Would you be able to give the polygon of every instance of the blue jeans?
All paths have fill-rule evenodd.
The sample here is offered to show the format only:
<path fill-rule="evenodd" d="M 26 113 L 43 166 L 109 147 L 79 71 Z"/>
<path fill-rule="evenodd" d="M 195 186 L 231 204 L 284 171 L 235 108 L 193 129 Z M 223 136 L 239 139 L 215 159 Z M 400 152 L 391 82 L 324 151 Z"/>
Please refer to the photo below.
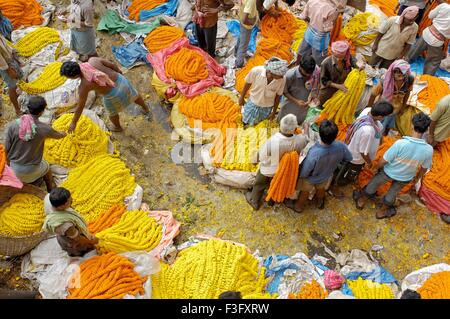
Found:
<path fill-rule="evenodd" d="M 235 54 L 236 54 L 236 67 L 240 68 L 243 67 L 244 63 L 245 56 L 247 51 L 251 36 L 253 28 L 249 29 L 245 28 L 240 22 L 240 35 L 237 42 Z"/>

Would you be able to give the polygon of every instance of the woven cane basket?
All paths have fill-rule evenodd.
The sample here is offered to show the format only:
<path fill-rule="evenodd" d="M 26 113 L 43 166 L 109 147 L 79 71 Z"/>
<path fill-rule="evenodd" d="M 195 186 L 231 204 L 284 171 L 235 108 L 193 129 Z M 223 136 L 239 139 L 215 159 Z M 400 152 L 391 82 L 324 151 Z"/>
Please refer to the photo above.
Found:
<path fill-rule="evenodd" d="M 47 238 L 48 234 L 45 232 L 41 232 L 28 236 L 8 237 L 0 234 L 0 255 L 13 257 L 18 256 L 25 254 L 30 251 L 35 247 L 42 241 Z M 22 189 L 15 188 L 6 186 L 0 186 L 0 206 L 7 202 L 9 200 L 15 195 L 21 193 L 25 193 L 34 195 L 42 199 L 46 196 L 46 192 L 34 186 L 30 185 L 24 185 Z"/>

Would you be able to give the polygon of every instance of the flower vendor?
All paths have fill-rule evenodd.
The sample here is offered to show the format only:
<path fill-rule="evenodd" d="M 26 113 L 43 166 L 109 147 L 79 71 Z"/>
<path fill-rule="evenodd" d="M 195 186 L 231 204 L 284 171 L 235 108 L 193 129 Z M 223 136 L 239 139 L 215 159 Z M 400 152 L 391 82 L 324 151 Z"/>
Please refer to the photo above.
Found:
<path fill-rule="evenodd" d="M 340 90 L 347 94 L 348 89 L 344 84 L 345 81 L 352 68 L 357 67 L 355 59 L 350 55 L 350 47 L 347 41 L 337 41 L 332 44 L 332 55 L 323 60 L 321 67 L 320 80 L 319 99 L 321 107 L 329 99 L 330 99 L 337 90 Z"/>
<path fill-rule="evenodd" d="M 71 49 L 78 53 L 81 61 L 85 61 L 90 57 L 97 56 L 96 47 L 94 21 L 94 0 L 71 0 L 70 13 L 67 22 L 71 30 L 71 39 L 70 41 Z"/>
<path fill-rule="evenodd" d="M 217 31 L 218 13 L 221 11 L 226 11 L 231 9 L 234 5 L 233 1 L 227 0 L 196 0 L 194 5 L 192 7 L 193 12 L 192 19 L 195 25 L 195 33 L 200 48 L 207 52 L 210 56 L 215 57 L 216 45 Z"/>
<path fill-rule="evenodd" d="M 0 32 L 8 41 L 12 41 L 11 38 L 13 27 L 9 19 L 3 15 L 1 11 L 0 12 Z"/>
<path fill-rule="evenodd" d="M 344 11 L 346 1 L 340 0 L 309 0 L 299 18 L 308 22 L 308 26 L 303 39 L 299 47 L 298 52 L 298 57 L 312 55 L 317 65 L 321 64 L 328 54 L 328 47 L 330 42 L 331 32 L 340 12 Z"/>
<path fill-rule="evenodd" d="M 265 66 L 256 66 L 249 72 L 245 78 L 245 85 L 239 99 L 239 104 L 243 107 L 242 112 L 244 125 L 248 125 L 253 126 L 266 119 L 274 119 L 281 97 L 284 91 L 285 83 L 285 75 L 288 70 L 286 61 L 276 57 L 273 57 L 265 62 Z M 245 104 L 245 96 L 250 89 L 250 95 L 248 100 Z"/>
<path fill-rule="evenodd" d="M 53 188 L 53 177 L 48 164 L 43 158 L 44 145 L 45 139 L 49 138 L 60 139 L 65 137 L 67 133 L 55 131 L 52 126 L 39 121 L 39 118 L 43 113 L 47 104 L 44 98 L 39 96 L 31 96 L 28 105 L 29 114 L 22 115 L 20 118 L 10 123 L 6 131 L 5 146 L 8 160 L 12 169 L 17 177 L 24 183 L 32 183 L 43 177 L 48 191 Z"/>
<path fill-rule="evenodd" d="M 71 208 L 72 200 L 70 191 L 61 187 L 53 189 L 44 199 L 44 206 L 46 217 L 44 222 L 43 229 L 49 233 L 57 235 L 57 240 L 62 249 L 67 252 L 70 257 L 77 257 L 82 256 L 86 253 L 94 249 L 96 244 L 98 243 L 98 239 L 90 234 L 86 221 L 81 215 Z"/>
<path fill-rule="evenodd" d="M 256 178 L 255 183 L 251 191 L 245 195 L 247 201 L 256 211 L 260 208 L 265 189 L 269 186 L 272 178 L 277 171 L 281 157 L 286 153 L 293 151 L 300 153 L 303 148 L 308 144 L 308 138 L 302 134 L 294 134 L 296 129 L 298 126 L 296 116 L 292 114 L 288 114 L 280 120 L 280 131 L 269 138 L 266 143 L 262 146 L 257 155 L 260 166 Z"/>
<path fill-rule="evenodd" d="M 257 9 L 256 0 L 243 0 L 239 10 L 240 34 L 236 46 L 235 50 L 236 60 L 236 68 L 242 68 L 244 65 L 244 61 L 248 46 L 250 40 L 253 27 L 258 23 L 259 18 L 259 14 Z"/>
<path fill-rule="evenodd" d="M 319 126 L 319 131 L 320 139 L 308 152 L 302 163 L 299 177 L 300 189 L 301 191 L 299 197 L 295 203 L 290 201 L 286 205 L 298 213 L 303 213 L 303 207 L 307 200 L 311 191 L 315 190 L 318 202 L 316 206 L 320 209 L 324 209 L 325 205 L 325 192 L 330 184 L 333 177 L 333 173 L 341 162 L 350 162 L 353 158 L 346 144 L 336 140 L 338 133 L 338 127 L 332 120 L 323 120 Z"/>
<path fill-rule="evenodd" d="M 286 114 L 293 114 L 296 116 L 299 126 L 303 123 L 306 117 L 309 108 L 308 105 L 309 98 L 311 91 L 311 87 L 310 82 L 316 67 L 314 59 L 310 56 L 304 56 L 301 60 L 300 65 L 289 70 L 286 74 L 286 82 L 284 90 L 285 101 L 282 103 L 278 117 L 279 122 Z"/>
<path fill-rule="evenodd" d="M 17 87 L 17 81 L 23 78 L 23 73 L 18 60 L 16 51 L 8 43 L 4 36 L 0 34 L 0 75 L 3 80 L 7 86 L 10 99 L 15 109 L 16 114 L 18 117 L 21 113 L 20 107 L 18 102 Z"/>
<path fill-rule="evenodd" d="M 396 60 L 405 58 L 411 46 L 415 43 L 415 39 L 418 31 L 418 25 L 414 22 L 419 10 L 417 6 L 412 6 L 406 8 L 400 17 L 390 17 L 380 26 L 378 35 L 374 42 L 372 49 L 373 53 L 369 63 L 372 67 L 380 64 L 380 68 L 388 68 Z"/>
<path fill-rule="evenodd" d="M 399 0 L 399 2 L 396 7 L 396 12 L 398 8 L 398 15 L 401 16 L 405 10 L 409 7 L 416 6 L 418 9 L 418 13 L 415 19 L 414 20 L 418 25 L 422 19 L 425 9 L 426 6 L 429 1 L 427 0 Z"/>
<path fill-rule="evenodd" d="M 430 168 L 432 164 L 433 148 L 422 139 L 422 135 L 426 132 L 432 120 L 428 116 L 421 112 L 414 115 L 412 119 L 412 123 L 414 130 L 411 136 L 405 136 L 400 140 L 396 141 L 386 152 L 383 156 L 378 165 L 378 173 L 374 176 L 366 187 L 361 191 L 354 190 L 353 196 L 357 209 L 363 209 L 367 198 L 371 199 L 375 198 L 377 189 L 388 182 L 393 182 L 388 191 L 384 196 L 383 201 L 386 210 L 376 212 L 376 219 L 390 218 L 397 213 L 395 206 L 396 197 L 403 187 L 412 182 L 414 183 L 421 178 L 426 171 Z"/>
<path fill-rule="evenodd" d="M 114 64 L 104 59 L 93 57 L 87 62 L 80 64 L 76 62 L 64 62 L 60 71 L 61 75 L 72 79 L 81 78 L 81 82 L 79 88 L 79 96 L 78 105 L 76 111 L 69 129 L 69 133 L 73 132 L 85 106 L 88 94 L 92 90 L 103 96 L 103 103 L 107 111 L 112 124 L 111 130 L 117 132 L 123 131 L 120 122 L 119 113 L 123 108 L 128 106 L 133 103 L 140 105 L 144 111 L 148 119 L 151 119 L 151 114 L 149 109 L 142 97 L 133 86 L 129 80 L 123 76 L 119 68 Z"/>
<path fill-rule="evenodd" d="M 406 108 L 409 97 L 413 87 L 414 77 L 411 75 L 410 64 L 404 60 L 398 60 L 391 64 L 391 65 L 385 74 L 383 79 L 372 89 L 371 96 L 369 99 L 368 106 L 371 107 L 376 99 L 381 96 L 381 98 L 393 104 L 394 110 L 392 115 L 386 117 L 383 122 L 384 130 L 384 135 L 387 135 L 390 129 L 395 127 L 395 123 L 397 115 L 401 116 Z"/>
<path fill-rule="evenodd" d="M 424 65 L 423 74 L 434 75 L 438 70 L 442 59 L 443 59 L 447 56 L 448 46 L 448 42 L 450 38 L 450 4 L 446 3 L 443 3 L 439 5 L 429 13 L 429 17 L 432 21 L 432 24 L 424 30 L 421 37 L 417 41 L 413 48 L 409 51 L 408 56 L 409 61 L 412 61 L 421 55 L 425 50 L 427 54 Z"/>
<path fill-rule="evenodd" d="M 372 107 L 364 109 L 360 115 L 350 127 L 347 133 L 345 141 L 353 157 L 352 161 L 343 166 L 336 179 L 337 185 L 346 185 L 356 181 L 360 172 L 365 165 L 370 169 L 372 166 L 372 161 L 375 159 L 377 151 L 381 141 L 383 126 L 381 122 L 385 117 L 390 115 L 393 111 L 393 105 L 386 101 L 380 101 Z"/>
<path fill-rule="evenodd" d="M 444 141 L 450 137 L 450 94 L 441 99 L 433 111 L 431 115 L 431 122 L 429 130 L 429 134 L 427 140 L 430 145 L 435 146 L 439 143 Z"/>

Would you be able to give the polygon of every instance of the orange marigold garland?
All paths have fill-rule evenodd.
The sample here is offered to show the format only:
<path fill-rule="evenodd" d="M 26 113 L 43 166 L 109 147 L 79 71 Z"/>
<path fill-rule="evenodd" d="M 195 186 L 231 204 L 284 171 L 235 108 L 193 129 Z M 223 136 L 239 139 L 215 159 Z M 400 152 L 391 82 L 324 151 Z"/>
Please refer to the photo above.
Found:
<path fill-rule="evenodd" d="M 176 80 L 187 84 L 191 84 L 196 83 L 208 77 L 208 72 L 205 59 L 202 55 L 193 50 L 185 48 L 183 48 L 170 56 L 165 62 L 165 71 L 167 76 Z"/>
<path fill-rule="evenodd" d="M 263 38 L 258 44 L 256 50 L 255 55 L 262 57 L 267 60 L 274 56 L 275 56 L 287 61 L 291 61 L 293 57 L 292 53 L 290 51 L 290 44 L 279 40 L 274 38 Z"/>
<path fill-rule="evenodd" d="M 297 295 L 292 293 L 290 293 L 288 298 L 291 299 L 324 299 L 328 296 L 328 292 L 322 288 L 319 283 L 313 279 L 311 283 L 306 283 L 302 286 L 300 291 Z"/>
<path fill-rule="evenodd" d="M 134 264 L 125 257 L 112 253 L 93 257 L 82 263 L 80 267 L 80 273 L 71 278 L 71 283 L 75 285 L 77 284 L 75 276 L 80 275 L 79 280 L 80 287 L 76 288 L 69 288 L 69 294 L 67 299 L 120 299 L 127 295 L 131 295 L 135 296 L 139 294 L 144 294 L 144 290 L 143 285 L 147 279 L 146 277 L 141 278 L 134 270 Z"/>
<path fill-rule="evenodd" d="M 295 34 L 297 24 L 294 16 L 289 11 L 283 10 L 278 11 L 281 13 L 277 18 L 269 14 L 265 15 L 261 22 L 261 29 L 262 35 L 266 38 L 271 38 L 278 39 L 286 43 L 292 43 L 294 32 Z"/>
<path fill-rule="evenodd" d="M 245 78 L 250 71 L 255 67 L 264 65 L 266 59 L 260 56 L 255 56 L 249 60 L 243 68 L 236 72 L 236 76 L 235 87 L 238 92 L 242 92 L 243 89 L 245 85 Z"/>
<path fill-rule="evenodd" d="M 119 222 L 122 216 L 126 209 L 124 205 L 118 204 L 113 206 L 108 210 L 103 212 L 98 218 L 93 221 L 89 222 L 88 227 L 89 230 L 93 235 L 114 225 Z"/>
<path fill-rule="evenodd" d="M 422 180 L 423 185 L 444 199 L 450 202 L 450 139 L 447 139 L 445 142 L 439 143 L 433 153 L 432 166 L 431 170 L 426 174 Z"/>
<path fill-rule="evenodd" d="M 266 199 L 266 201 L 272 200 L 278 203 L 282 202 L 288 197 L 293 195 L 295 191 L 298 176 L 299 160 L 299 155 L 296 151 L 292 151 L 283 155 L 281 159 L 276 173 L 271 182 Z"/>
<path fill-rule="evenodd" d="M 449 84 L 443 80 L 437 77 L 429 75 L 421 75 L 420 80 L 427 82 L 427 87 L 419 92 L 418 97 L 419 102 L 427 106 L 430 110 L 431 113 L 441 99 L 450 93 Z"/>
<path fill-rule="evenodd" d="M 41 25 L 44 21 L 43 17 L 41 16 L 43 9 L 41 5 L 35 0 L 0 0 L 0 10 L 4 16 L 8 18 L 15 29 L 21 26 L 26 26 Z"/>
<path fill-rule="evenodd" d="M 169 26 L 160 26 L 147 35 L 144 41 L 145 46 L 148 48 L 149 52 L 154 53 L 160 50 L 168 47 L 176 41 L 185 36 L 183 30 L 177 27 Z"/>
<path fill-rule="evenodd" d="M 0 145 L 0 177 L 2 176 L 3 170 L 6 164 L 6 152 L 4 147 L 1 143 Z"/>
<path fill-rule="evenodd" d="M 442 271 L 444 272 L 433 273 L 429 279 L 417 290 L 420 295 L 422 299 L 450 299 L 450 271 Z"/>
<path fill-rule="evenodd" d="M 167 0 L 133 0 L 133 1 L 128 8 L 129 16 L 130 20 L 140 21 L 140 12 L 143 10 L 151 10 L 158 6 L 163 4 L 167 2 Z"/>

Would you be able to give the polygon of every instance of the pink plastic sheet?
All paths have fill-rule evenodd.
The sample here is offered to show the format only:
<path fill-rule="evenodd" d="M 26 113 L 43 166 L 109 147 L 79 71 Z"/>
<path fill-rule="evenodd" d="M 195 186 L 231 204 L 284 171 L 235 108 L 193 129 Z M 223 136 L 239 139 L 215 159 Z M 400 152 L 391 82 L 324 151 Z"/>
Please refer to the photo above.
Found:
<path fill-rule="evenodd" d="M 184 37 L 176 41 L 170 47 L 160 50 L 155 53 L 148 53 L 147 58 L 160 80 L 170 85 L 174 83 L 174 79 L 168 78 L 166 75 L 164 66 L 166 59 L 184 47 L 195 51 L 202 55 L 205 58 L 209 75 L 206 79 L 200 81 L 194 84 L 186 84 L 179 81 L 175 81 L 177 89 L 186 97 L 193 97 L 203 93 L 213 86 L 221 86 L 224 82 L 223 76 L 226 74 L 226 68 L 217 63 L 209 54 L 195 46 L 190 45 L 188 39 Z"/>
<path fill-rule="evenodd" d="M 428 209 L 435 213 L 443 213 L 449 215 L 450 215 L 450 202 L 444 199 L 428 188 L 422 184 L 421 189 L 420 187 L 419 194 L 420 198 L 424 201 Z"/>
<path fill-rule="evenodd" d="M 1 176 L 0 177 L 0 185 L 7 186 L 8 186 L 21 189 L 23 187 L 23 183 L 16 177 L 12 169 L 7 165 L 5 165 L 4 169 Z"/>

